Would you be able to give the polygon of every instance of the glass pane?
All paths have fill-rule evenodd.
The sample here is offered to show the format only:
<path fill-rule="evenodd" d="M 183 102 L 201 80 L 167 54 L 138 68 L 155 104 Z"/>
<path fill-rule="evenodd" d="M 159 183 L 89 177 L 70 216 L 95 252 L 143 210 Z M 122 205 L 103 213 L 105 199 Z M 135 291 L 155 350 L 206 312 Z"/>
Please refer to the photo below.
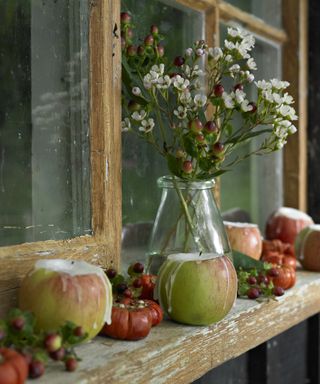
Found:
<path fill-rule="evenodd" d="M 267 218 L 273 210 L 282 205 L 283 192 L 282 179 L 282 152 L 278 151 L 269 155 L 252 157 L 236 166 L 232 171 L 221 176 L 221 207 L 223 211 L 237 207 L 245 210 L 250 213 L 252 220 L 260 225 L 261 230 L 264 230 L 264 226 Z M 276 78 L 281 78 L 281 51 L 280 47 L 260 39 L 256 37 L 256 43 L 252 54 L 257 64 L 258 70 L 254 72 L 256 80 Z M 250 143 L 238 148 L 236 155 L 250 152 Z M 221 41 L 223 41 L 226 35 L 226 27 L 222 24 L 221 31 Z M 251 90 L 245 88 L 245 91 L 255 97 L 252 86 Z M 263 140 L 261 137 L 255 140 Z M 235 121 L 232 123 L 236 124 L 239 122 Z M 251 145 L 256 146 L 252 141 Z"/>
<path fill-rule="evenodd" d="M 49 239 L 64 239 L 84 234 L 91 233 L 90 214 L 88 93 L 88 2 L 24 0 L 3 0 L 0 4 L 1 43 L 0 50 L 0 105 L 0 246 Z"/>
<path fill-rule="evenodd" d="M 282 17 L 281 0 L 226 0 L 225 2 L 229 3 L 249 13 L 250 13 L 263 20 L 267 23 L 275 27 L 280 28 L 282 27 Z"/>
<path fill-rule="evenodd" d="M 126 265 L 131 260 L 143 260 L 146 252 L 149 232 L 157 210 L 160 199 L 160 191 L 157 186 L 156 181 L 158 177 L 167 174 L 167 166 L 163 159 L 147 144 L 131 135 L 123 135 L 122 155 L 123 167 L 123 237 L 122 260 Z M 122 10 L 131 12 L 137 27 L 133 32 L 138 36 L 144 36 L 149 33 L 150 26 L 155 23 L 161 32 L 165 34 L 168 45 L 165 44 L 166 53 L 172 58 L 180 54 L 196 40 L 204 37 L 204 31 L 203 14 L 181 5 L 173 1 L 141 0 L 122 0 Z"/>

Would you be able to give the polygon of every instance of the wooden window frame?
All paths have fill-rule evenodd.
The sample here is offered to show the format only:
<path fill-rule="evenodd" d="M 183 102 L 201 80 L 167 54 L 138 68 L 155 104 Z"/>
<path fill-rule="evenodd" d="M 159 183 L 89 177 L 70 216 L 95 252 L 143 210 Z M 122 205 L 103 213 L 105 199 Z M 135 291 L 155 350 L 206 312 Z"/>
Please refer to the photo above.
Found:
<path fill-rule="evenodd" d="M 83 236 L 68 240 L 58 241 L 53 240 L 0 247 L 0 314 L 6 311 L 8 307 L 16 304 L 16 295 L 21 279 L 38 258 L 65 258 L 80 259 L 103 266 L 113 265 L 117 268 L 120 264 L 121 240 L 121 195 L 122 191 L 121 176 L 121 73 L 120 18 L 121 0 L 90 0 L 89 44 L 90 48 L 90 130 L 92 226 L 94 236 Z M 283 20 L 284 30 L 272 27 L 263 21 L 223 1 L 215 0 L 178 0 L 178 2 L 193 9 L 204 12 L 206 27 L 206 39 L 209 45 L 219 44 L 219 22 L 233 20 L 259 35 L 283 45 L 283 77 L 295 85 L 289 88 L 296 101 L 296 108 L 300 118 L 298 122 L 298 133 L 290 138 L 284 150 L 284 204 L 306 211 L 306 176 L 307 162 L 306 158 L 307 86 L 307 2 L 296 0 L 283 0 Z"/>

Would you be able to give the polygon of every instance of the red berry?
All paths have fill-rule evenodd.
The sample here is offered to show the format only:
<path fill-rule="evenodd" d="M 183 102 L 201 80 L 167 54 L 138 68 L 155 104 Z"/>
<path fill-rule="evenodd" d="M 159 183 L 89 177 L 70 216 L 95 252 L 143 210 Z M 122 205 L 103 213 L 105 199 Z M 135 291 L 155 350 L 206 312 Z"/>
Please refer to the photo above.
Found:
<path fill-rule="evenodd" d="M 141 45 L 139 45 L 137 49 L 137 52 L 139 56 L 143 56 L 145 53 L 145 47 Z"/>
<path fill-rule="evenodd" d="M 135 273 L 143 273 L 144 269 L 144 265 L 142 263 L 138 262 L 134 264 L 132 268 Z"/>
<path fill-rule="evenodd" d="M 60 335 L 56 334 L 50 334 L 46 336 L 44 342 L 44 346 L 48 352 L 53 352 L 61 348 L 62 343 L 62 339 Z"/>
<path fill-rule="evenodd" d="M 61 348 L 55 351 L 50 353 L 50 357 L 54 360 L 56 361 L 60 361 L 64 359 L 65 355 L 65 350 L 62 346 Z"/>
<path fill-rule="evenodd" d="M 251 285 L 253 285 L 257 284 L 257 279 L 253 276 L 249 276 L 247 280 L 247 283 Z"/>
<path fill-rule="evenodd" d="M 122 12 L 120 16 L 121 23 L 126 24 L 130 23 L 131 19 L 131 17 L 128 13 L 124 12 Z"/>
<path fill-rule="evenodd" d="M 37 378 L 43 375 L 45 371 L 45 368 L 43 362 L 35 360 L 36 361 L 32 361 L 29 365 L 29 377 L 32 378 Z"/>
<path fill-rule="evenodd" d="M 67 371 L 72 372 L 76 370 L 78 363 L 75 357 L 68 357 L 65 362 L 65 367 Z"/>
<path fill-rule="evenodd" d="M 115 269 L 111 268 L 109 268 L 106 272 L 106 274 L 109 279 L 113 279 L 115 276 L 116 278 L 117 272 Z"/>
<path fill-rule="evenodd" d="M 204 128 L 207 133 L 213 133 L 217 132 L 217 128 L 216 124 L 212 121 L 207 121 L 204 127 Z"/>
<path fill-rule="evenodd" d="M 202 122 L 198 119 L 194 119 L 194 120 L 189 121 L 189 129 L 195 133 L 199 133 L 203 128 Z"/>
<path fill-rule="evenodd" d="M 126 283 L 119 283 L 116 288 L 118 293 L 121 294 L 123 294 L 128 287 Z"/>
<path fill-rule="evenodd" d="M 131 290 L 130 289 L 126 289 L 123 293 L 124 296 L 128 298 L 132 298 L 133 295 Z"/>
<path fill-rule="evenodd" d="M 144 40 L 144 44 L 147 46 L 152 46 L 154 42 L 154 39 L 152 35 L 148 35 Z"/>
<path fill-rule="evenodd" d="M 195 137 L 196 141 L 198 141 L 200 143 L 204 142 L 205 138 L 201 133 L 199 134 Z"/>
<path fill-rule="evenodd" d="M 260 284 L 266 284 L 266 286 L 269 282 L 269 280 L 266 276 L 262 275 L 259 275 L 257 279 L 257 282 Z"/>
<path fill-rule="evenodd" d="M 181 56 L 176 56 L 178 57 L 175 57 L 174 61 L 174 65 L 178 67 L 180 67 L 185 63 L 185 59 Z"/>
<path fill-rule="evenodd" d="M 127 55 L 132 57 L 136 55 L 137 54 L 137 50 L 136 46 L 132 45 L 131 45 L 127 47 Z"/>
<path fill-rule="evenodd" d="M 224 149 L 224 145 L 220 142 L 215 143 L 212 147 L 212 149 L 213 153 L 218 155 L 219 154 L 223 153 Z"/>
<path fill-rule="evenodd" d="M 273 290 L 274 295 L 277 296 L 282 296 L 285 292 L 283 288 L 279 286 L 275 286 Z"/>
<path fill-rule="evenodd" d="M 251 288 L 247 291 L 247 295 L 249 299 L 255 299 L 259 297 L 260 295 L 259 289 L 251 287 L 253 288 Z"/>
<path fill-rule="evenodd" d="M 159 44 L 158 44 L 156 48 L 156 52 L 157 51 L 159 57 L 163 57 L 165 52 L 164 47 L 163 45 Z"/>
<path fill-rule="evenodd" d="M 19 317 L 13 318 L 11 321 L 11 325 L 14 330 L 19 331 L 23 330 L 23 329 L 25 325 L 25 319 L 21 316 Z"/>
<path fill-rule="evenodd" d="M 271 268 L 267 271 L 267 275 L 271 277 L 278 277 L 279 275 L 279 270 L 276 268 Z"/>
<path fill-rule="evenodd" d="M 254 108 L 249 112 L 251 113 L 255 113 L 257 111 L 257 107 L 255 103 L 254 102 L 251 102 L 247 104 L 250 105 Z"/>
<path fill-rule="evenodd" d="M 187 160 L 183 162 L 182 167 L 183 171 L 188 174 L 192 173 L 193 168 L 192 163 L 191 161 Z"/>
<path fill-rule="evenodd" d="M 78 326 L 74 329 L 73 334 L 77 337 L 83 337 L 85 334 L 85 332 L 82 326 Z"/>
<path fill-rule="evenodd" d="M 156 25 L 152 25 L 150 29 L 151 34 L 157 35 L 159 32 L 159 30 L 157 26 Z"/>
<path fill-rule="evenodd" d="M 224 91 L 224 86 L 223 88 L 222 84 L 216 84 L 214 87 L 214 95 L 218 97 L 221 97 Z"/>
<path fill-rule="evenodd" d="M 142 287 L 142 279 L 140 278 L 138 278 L 133 281 L 133 286 L 134 288 L 138 288 Z"/>
<path fill-rule="evenodd" d="M 237 90 L 243 91 L 244 87 L 243 88 L 243 84 L 239 83 L 235 85 L 234 88 L 235 92 Z"/>

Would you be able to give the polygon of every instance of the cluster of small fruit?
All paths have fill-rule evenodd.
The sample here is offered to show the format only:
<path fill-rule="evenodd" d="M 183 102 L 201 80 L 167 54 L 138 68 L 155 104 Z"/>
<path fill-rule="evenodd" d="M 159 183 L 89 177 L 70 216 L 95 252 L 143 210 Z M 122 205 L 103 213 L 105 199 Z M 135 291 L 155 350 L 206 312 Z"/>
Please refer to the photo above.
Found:
<path fill-rule="evenodd" d="M 131 299 L 143 299 L 153 300 L 153 293 L 155 285 L 156 276 L 151 274 L 145 274 L 144 271 L 145 269 L 143 263 L 137 262 L 129 266 L 127 273 L 128 273 L 128 277 L 122 276 L 124 275 L 118 273 L 115 269 L 111 268 L 107 269 L 106 273 L 112 285 L 113 290 L 114 302 L 121 302 L 124 298 Z"/>
<path fill-rule="evenodd" d="M 22 354 L 25 358 L 28 364 L 30 378 L 37 378 L 43 375 L 45 371 L 45 366 L 49 359 L 57 361 L 63 362 L 67 371 L 72 372 L 77 368 L 79 359 L 74 350 L 73 345 L 77 344 L 84 340 L 87 336 L 82 327 L 69 322 L 62 326 L 58 329 L 49 333 L 41 332 L 37 332 L 35 328 L 35 317 L 29 312 L 25 312 L 18 309 L 12 309 L 5 320 L 0 320 L 0 347 L 5 348 L 11 348 Z"/>
<path fill-rule="evenodd" d="M 256 299 L 273 298 L 276 296 L 282 296 L 285 291 L 280 285 L 276 285 L 276 280 L 279 276 L 279 272 L 277 268 L 272 267 L 268 264 L 264 263 L 262 269 L 252 268 L 249 270 L 241 270 L 237 271 L 238 277 L 238 297 L 247 297 L 250 299 Z"/>

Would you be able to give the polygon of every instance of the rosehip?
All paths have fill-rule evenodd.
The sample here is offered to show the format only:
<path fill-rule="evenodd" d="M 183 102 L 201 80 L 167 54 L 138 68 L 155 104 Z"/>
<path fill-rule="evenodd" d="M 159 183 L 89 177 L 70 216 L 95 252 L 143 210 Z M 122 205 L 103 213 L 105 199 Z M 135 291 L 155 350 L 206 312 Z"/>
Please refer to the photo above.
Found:
<path fill-rule="evenodd" d="M 220 142 L 215 143 L 212 147 L 212 152 L 217 155 L 222 154 L 224 150 L 224 145 Z"/>
<path fill-rule="evenodd" d="M 247 297 L 250 299 L 255 299 L 259 297 L 260 295 L 259 289 L 251 287 L 253 288 L 250 288 L 247 292 Z"/>
<path fill-rule="evenodd" d="M 118 293 L 121 294 L 123 294 L 128 287 L 126 283 L 119 283 L 116 288 Z"/>
<path fill-rule="evenodd" d="M 249 276 L 247 279 L 247 283 L 251 285 L 253 285 L 257 284 L 257 279 L 253 276 Z"/>
<path fill-rule="evenodd" d="M 223 88 L 222 84 L 216 84 L 214 87 L 213 92 L 214 90 L 214 95 L 218 97 L 221 97 L 224 91 L 224 86 Z"/>
<path fill-rule="evenodd" d="M 275 296 L 282 296 L 284 293 L 285 292 L 283 288 L 279 286 L 275 286 L 277 287 L 274 287 L 273 292 Z"/>
<path fill-rule="evenodd" d="M 56 361 L 60 361 L 64 359 L 65 355 L 65 350 L 62 346 L 61 348 L 55 351 L 50 353 L 51 360 L 52 359 Z"/>
<path fill-rule="evenodd" d="M 152 35 L 148 35 L 144 40 L 144 44 L 147 46 L 152 46 L 154 42 L 154 39 Z"/>
<path fill-rule="evenodd" d="M 234 88 L 235 92 L 237 90 L 243 91 L 244 87 L 243 88 L 243 84 L 239 83 L 235 85 Z"/>
<path fill-rule="evenodd" d="M 205 125 L 204 126 L 205 131 L 208 133 L 213 133 L 217 132 L 217 128 L 216 124 L 212 121 L 207 121 Z"/>
<path fill-rule="evenodd" d="M 156 48 L 156 52 L 157 51 L 159 57 L 163 57 L 165 52 L 164 47 L 163 45 L 159 44 L 158 44 Z"/>
<path fill-rule="evenodd" d="M 34 361 L 32 361 L 29 365 L 29 377 L 32 378 L 37 378 L 43 375 L 45 371 L 45 368 L 43 362 L 36 360 Z"/>
<path fill-rule="evenodd" d="M 189 121 L 189 129 L 195 133 L 199 133 L 203 128 L 202 122 L 198 119 L 194 119 L 194 120 Z"/>
<path fill-rule="evenodd" d="M 150 29 L 151 34 L 157 35 L 159 32 L 159 30 L 157 26 L 156 25 L 152 25 Z"/>
<path fill-rule="evenodd" d="M 139 45 L 137 49 L 137 52 L 139 56 L 143 56 L 145 53 L 145 47 L 141 45 Z"/>
<path fill-rule="evenodd" d="M 132 269 L 134 269 L 132 270 L 136 273 L 143 273 L 144 269 L 144 265 L 142 263 L 138 262 L 134 264 Z"/>
<path fill-rule="evenodd" d="M 106 272 L 106 274 L 109 279 L 113 279 L 117 274 L 117 271 L 115 269 L 111 268 L 109 268 Z"/>
<path fill-rule="evenodd" d="M 78 337 L 83 337 L 85 334 L 85 332 L 82 326 L 78 326 L 74 329 L 73 334 Z"/>
<path fill-rule="evenodd" d="M 122 12 L 120 16 L 121 22 L 121 23 L 126 24 L 130 23 L 131 19 L 131 17 L 128 13 L 124 12 Z"/>
<path fill-rule="evenodd" d="M 185 63 L 185 59 L 181 56 L 176 56 L 178 57 L 175 57 L 174 61 L 174 65 L 178 67 L 180 67 Z"/>
<path fill-rule="evenodd" d="M 13 318 L 11 321 L 11 326 L 17 331 L 22 331 L 25 325 L 25 319 L 21 316 L 19 317 Z"/>
<path fill-rule="evenodd" d="M 61 348 L 62 343 L 62 339 L 60 335 L 56 334 L 51 334 L 47 335 L 44 341 L 44 345 L 47 351 L 49 352 L 53 352 Z"/>
<path fill-rule="evenodd" d="M 127 47 L 127 55 L 132 57 L 136 55 L 137 54 L 137 50 L 136 46 L 132 45 L 131 45 Z"/>
<path fill-rule="evenodd" d="M 198 134 L 195 138 L 197 142 L 202 143 L 205 139 L 205 138 L 202 134 Z"/>
<path fill-rule="evenodd" d="M 191 161 L 187 160 L 183 162 L 182 167 L 183 171 L 188 174 L 192 173 L 193 168 L 192 163 Z"/>
<path fill-rule="evenodd" d="M 142 287 L 142 279 L 140 278 L 138 278 L 133 281 L 133 286 L 134 288 L 138 288 Z"/>
<path fill-rule="evenodd" d="M 123 293 L 124 296 L 128 298 L 132 298 L 133 295 L 131 290 L 130 289 L 126 289 Z"/>
<path fill-rule="evenodd" d="M 75 357 L 68 357 L 65 361 L 65 367 L 67 371 L 72 372 L 76 370 L 78 363 Z"/>

